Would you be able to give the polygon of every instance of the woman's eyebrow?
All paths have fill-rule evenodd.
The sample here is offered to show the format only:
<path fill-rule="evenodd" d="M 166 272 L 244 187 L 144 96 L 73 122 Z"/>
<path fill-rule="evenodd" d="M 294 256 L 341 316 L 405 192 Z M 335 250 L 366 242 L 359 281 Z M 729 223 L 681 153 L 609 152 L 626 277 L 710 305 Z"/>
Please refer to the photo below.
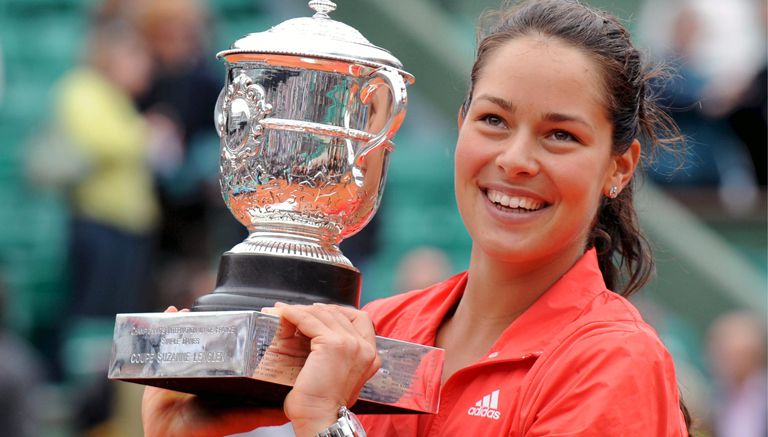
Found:
<path fill-rule="evenodd" d="M 577 115 L 562 113 L 553 113 L 544 114 L 543 120 L 553 122 L 574 122 L 582 125 L 594 133 L 594 127 L 585 119 Z M 477 97 L 477 100 L 486 100 L 500 107 L 510 113 L 515 113 L 517 109 L 516 105 L 510 101 L 500 97 L 487 94 L 483 94 Z"/>
<path fill-rule="evenodd" d="M 544 120 L 552 122 L 575 122 L 583 125 L 591 130 L 594 130 L 593 126 L 584 119 L 576 115 L 567 114 L 561 113 L 548 113 L 543 116 Z"/>
<path fill-rule="evenodd" d="M 507 112 L 514 113 L 517 109 L 515 105 L 510 101 L 499 97 L 486 94 L 481 94 L 483 95 L 478 96 L 478 100 L 487 100 L 499 106 Z"/>

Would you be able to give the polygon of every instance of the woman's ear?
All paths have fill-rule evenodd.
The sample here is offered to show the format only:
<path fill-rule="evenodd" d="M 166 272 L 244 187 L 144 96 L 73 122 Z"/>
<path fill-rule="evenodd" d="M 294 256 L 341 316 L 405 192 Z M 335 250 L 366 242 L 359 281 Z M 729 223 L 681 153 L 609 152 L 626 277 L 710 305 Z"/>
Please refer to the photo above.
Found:
<path fill-rule="evenodd" d="M 630 181 L 633 176 L 640 159 L 642 149 L 639 140 L 635 139 L 624 153 L 612 156 L 613 164 L 613 171 L 609 176 L 606 184 L 603 188 L 603 192 L 609 197 L 616 197 Z"/>

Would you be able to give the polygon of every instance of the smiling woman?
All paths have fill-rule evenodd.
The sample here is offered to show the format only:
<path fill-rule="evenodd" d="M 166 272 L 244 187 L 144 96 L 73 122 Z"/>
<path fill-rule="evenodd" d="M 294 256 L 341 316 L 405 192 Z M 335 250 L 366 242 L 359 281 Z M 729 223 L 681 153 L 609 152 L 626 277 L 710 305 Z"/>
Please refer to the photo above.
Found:
<path fill-rule="evenodd" d="M 339 435 L 328 432 L 349 419 L 343 407 L 354 401 L 364 380 L 377 365 L 369 347 L 373 342 L 370 318 L 377 334 L 446 349 L 439 414 L 361 417 L 365 430 L 374 436 L 608 436 L 686 436 L 690 424 L 679 397 L 674 367 L 668 351 L 626 297 L 643 286 L 652 272 L 652 259 L 637 224 L 632 198 L 634 175 L 649 149 L 677 141 L 676 129 L 654 104 L 648 83 L 654 73 L 647 68 L 618 19 L 572 0 L 530 0 L 502 11 L 480 42 L 467 99 L 458 112 L 459 133 L 455 156 L 455 192 L 459 210 L 473 241 L 469 270 L 436 285 L 369 304 L 362 312 L 326 306 L 281 306 L 275 310 L 311 339 L 312 352 L 283 408 L 298 436 Z M 147 396 L 163 405 L 181 405 L 170 396 L 149 387 Z M 145 415 L 147 429 L 168 423 Z M 267 413 L 253 412 L 253 417 L 269 418 Z"/>

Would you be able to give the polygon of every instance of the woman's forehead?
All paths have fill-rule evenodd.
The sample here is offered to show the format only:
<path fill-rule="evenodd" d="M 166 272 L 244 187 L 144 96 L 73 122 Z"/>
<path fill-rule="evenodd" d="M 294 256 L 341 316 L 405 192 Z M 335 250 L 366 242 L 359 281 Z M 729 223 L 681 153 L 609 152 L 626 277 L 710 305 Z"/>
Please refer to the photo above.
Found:
<path fill-rule="evenodd" d="M 512 101 L 535 101 L 537 106 L 548 107 L 547 112 L 564 106 L 573 110 L 593 112 L 605 115 L 606 101 L 603 84 L 598 64 L 582 51 L 555 38 L 540 36 L 526 36 L 513 39 L 492 51 L 480 71 L 473 91 L 473 95 L 488 94 Z"/>

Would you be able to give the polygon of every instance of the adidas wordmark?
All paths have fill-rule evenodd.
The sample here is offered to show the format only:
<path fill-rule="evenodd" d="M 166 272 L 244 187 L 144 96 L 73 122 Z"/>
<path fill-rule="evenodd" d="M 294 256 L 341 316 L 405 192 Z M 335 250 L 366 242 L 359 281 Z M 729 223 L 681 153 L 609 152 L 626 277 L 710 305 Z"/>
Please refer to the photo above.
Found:
<path fill-rule="evenodd" d="M 473 406 L 468 409 L 468 414 L 472 416 L 491 418 L 495 420 L 500 420 L 500 413 L 498 410 L 498 405 L 499 391 L 498 389 L 487 395 L 486 395 Z"/>

